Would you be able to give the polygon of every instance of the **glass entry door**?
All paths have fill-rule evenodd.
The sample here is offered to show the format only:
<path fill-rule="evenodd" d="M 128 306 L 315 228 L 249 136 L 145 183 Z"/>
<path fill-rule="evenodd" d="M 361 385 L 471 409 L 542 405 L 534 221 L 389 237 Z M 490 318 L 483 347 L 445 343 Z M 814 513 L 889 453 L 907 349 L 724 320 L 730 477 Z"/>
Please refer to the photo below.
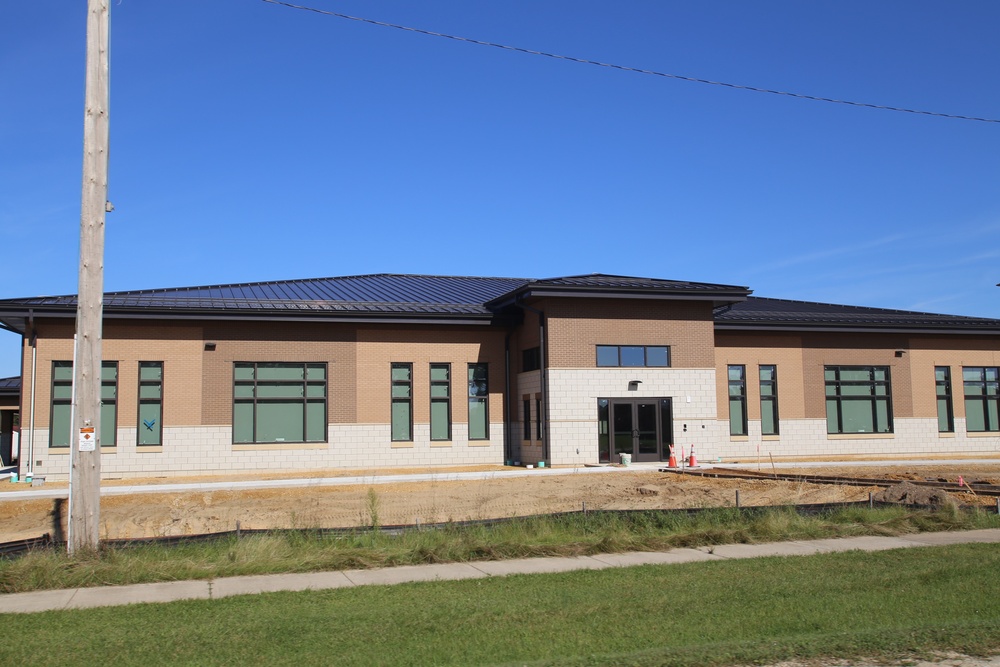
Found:
<path fill-rule="evenodd" d="M 605 462 L 619 462 L 621 453 L 630 454 L 633 461 L 659 461 L 668 459 L 672 440 L 672 419 L 671 398 L 651 398 L 647 399 L 598 399 L 599 441 L 600 461 Z"/>

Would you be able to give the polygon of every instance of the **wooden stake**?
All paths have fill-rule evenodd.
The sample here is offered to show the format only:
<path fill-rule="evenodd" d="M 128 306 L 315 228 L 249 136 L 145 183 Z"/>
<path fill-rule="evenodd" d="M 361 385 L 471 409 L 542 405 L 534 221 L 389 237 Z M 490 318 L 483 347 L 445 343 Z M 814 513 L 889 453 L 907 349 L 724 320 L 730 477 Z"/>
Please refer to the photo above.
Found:
<path fill-rule="evenodd" d="M 99 542 L 100 463 L 101 432 L 100 423 L 103 298 L 103 265 L 105 214 L 107 209 L 109 128 L 109 0 L 88 0 L 83 176 L 81 208 L 79 283 L 76 329 L 77 333 L 76 356 L 74 360 L 74 418 L 70 436 L 71 454 L 71 483 L 68 552 L 97 550 Z"/>

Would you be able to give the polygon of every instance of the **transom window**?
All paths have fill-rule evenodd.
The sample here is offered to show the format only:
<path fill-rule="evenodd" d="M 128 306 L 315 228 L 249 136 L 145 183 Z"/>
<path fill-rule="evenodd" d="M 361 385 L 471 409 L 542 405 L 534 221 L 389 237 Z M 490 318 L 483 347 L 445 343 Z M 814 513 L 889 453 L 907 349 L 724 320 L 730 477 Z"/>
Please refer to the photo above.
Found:
<path fill-rule="evenodd" d="M 235 362 L 234 370 L 233 442 L 239 444 L 325 442 L 327 434 L 327 364 L 320 363 Z"/>
<path fill-rule="evenodd" d="M 670 367 L 670 346 L 609 345 L 596 345 L 597 367 Z"/>
<path fill-rule="evenodd" d="M 892 421 L 890 375 L 888 367 L 838 366 L 826 366 L 825 371 L 825 387 L 828 434 L 893 433 Z"/>

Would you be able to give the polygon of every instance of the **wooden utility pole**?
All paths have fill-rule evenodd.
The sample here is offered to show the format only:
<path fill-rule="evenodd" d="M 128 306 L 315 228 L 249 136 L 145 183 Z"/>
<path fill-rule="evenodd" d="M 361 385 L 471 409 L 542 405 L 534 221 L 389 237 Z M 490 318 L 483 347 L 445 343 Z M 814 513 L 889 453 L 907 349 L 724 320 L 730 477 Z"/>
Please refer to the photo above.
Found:
<path fill-rule="evenodd" d="M 88 0 L 84 145 L 82 201 L 81 208 L 79 282 L 76 328 L 77 338 L 74 362 L 74 415 L 70 441 L 71 447 L 70 496 L 68 553 L 96 550 L 99 544 L 101 409 L 104 226 L 107 207 L 109 131 L 109 0 Z"/>

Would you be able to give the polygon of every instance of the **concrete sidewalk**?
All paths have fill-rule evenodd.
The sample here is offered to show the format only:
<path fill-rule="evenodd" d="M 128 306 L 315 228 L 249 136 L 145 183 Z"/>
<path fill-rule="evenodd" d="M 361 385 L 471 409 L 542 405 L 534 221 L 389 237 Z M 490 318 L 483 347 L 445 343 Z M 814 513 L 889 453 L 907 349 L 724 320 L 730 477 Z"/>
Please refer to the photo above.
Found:
<path fill-rule="evenodd" d="M 874 536 L 781 542 L 755 545 L 737 544 L 691 549 L 676 549 L 665 552 L 637 552 L 561 558 L 540 558 L 396 567 L 378 569 L 233 577 L 220 579 L 57 590 L 0 595 L 0 613 L 30 613 L 53 610 L 76 609 L 144 603 L 158 603 L 196 599 L 214 599 L 271 592 L 333 589 L 367 585 L 387 585 L 410 582 L 471 579 L 518 574 L 550 573 L 654 564 L 666 565 L 679 563 L 774 556 L 798 556 L 857 550 L 873 551 L 967 543 L 1000 543 L 1000 529 L 927 533 L 894 537 L 878 537 Z"/>

